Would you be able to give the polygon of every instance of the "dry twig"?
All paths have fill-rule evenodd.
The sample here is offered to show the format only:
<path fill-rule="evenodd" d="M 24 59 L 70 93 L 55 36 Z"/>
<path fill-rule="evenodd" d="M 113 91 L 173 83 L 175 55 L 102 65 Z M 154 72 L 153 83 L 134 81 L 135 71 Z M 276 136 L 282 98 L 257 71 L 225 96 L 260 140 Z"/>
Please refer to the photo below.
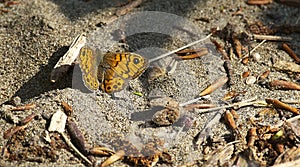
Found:
<path fill-rule="evenodd" d="M 224 46 L 223 46 L 215 40 L 211 39 L 211 42 L 215 45 L 218 52 L 222 54 L 223 57 L 221 57 L 225 60 L 229 60 L 229 57 L 225 49 L 224 50 Z"/>
<path fill-rule="evenodd" d="M 298 110 L 297 109 L 297 108 L 292 107 L 289 105 L 280 101 L 275 99 L 271 99 L 267 98 L 266 101 L 269 105 L 270 104 L 275 108 L 286 110 L 298 115 L 300 114 Z"/>
<path fill-rule="evenodd" d="M 300 91 L 300 85 L 296 83 L 288 81 L 280 80 L 274 80 L 269 83 L 269 87 L 272 89 L 287 90 L 296 90 Z"/>
<path fill-rule="evenodd" d="M 248 0 L 247 3 L 247 4 L 252 5 L 265 5 L 273 2 L 273 0 Z"/>
<path fill-rule="evenodd" d="M 161 55 L 155 58 L 149 60 L 149 63 L 153 62 L 168 56 L 177 52 L 184 49 L 199 43 L 206 40 L 206 39 L 211 38 L 209 37 L 213 34 L 210 34 L 205 37 L 201 39 L 188 44 L 184 46 L 169 52 Z"/>
<path fill-rule="evenodd" d="M 108 166 L 113 163 L 123 158 L 125 154 L 126 153 L 122 150 L 120 150 L 118 151 L 110 157 L 103 162 L 102 163 L 100 166 L 100 167 L 104 167 Z"/>
<path fill-rule="evenodd" d="M 115 14 L 118 16 L 121 16 L 126 14 L 133 10 L 134 8 L 140 5 L 145 1 L 147 0 L 135 0 L 133 1 L 132 1 L 118 10 L 117 10 Z"/>
<path fill-rule="evenodd" d="M 235 108 L 239 108 L 247 106 L 253 106 L 251 105 L 258 106 L 267 106 L 267 103 L 264 101 L 256 100 L 256 97 L 254 98 L 243 101 L 227 105 L 223 106 L 221 106 L 213 108 L 205 109 L 200 109 L 196 111 L 200 114 L 201 114 L 210 112 L 222 109 L 231 108 L 231 107 Z"/>
<path fill-rule="evenodd" d="M 32 119 L 37 115 L 34 113 L 28 116 L 24 119 L 20 121 L 18 126 L 15 126 L 5 131 L 3 135 L 3 138 L 6 139 L 10 138 L 10 137 L 19 131 L 25 129 L 30 121 L 34 120 Z"/>
<path fill-rule="evenodd" d="M 183 50 L 175 53 L 178 54 L 188 54 L 182 56 L 176 56 L 177 59 L 185 60 L 188 59 L 192 59 L 200 57 L 204 55 L 208 54 L 208 49 L 206 48 L 202 48 L 198 49 L 192 50 L 187 49 L 189 50 Z M 187 53 L 191 53 L 193 54 L 189 54 Z"/>
<path fill-rule="evenodd" d="M 277 41 L 292 41 L 292 38 L 290 37 L 275 36 L 273 35 L 265 35 L 253 34 L 253 38 L 257 40 L 262 40 Z"/>
<path fill-rule="evenodd" d="M 234 73 L 232 65 L 230 61 L 231 60 L 227 60 L 227 58 L 224 62 L 223 66 L 226 72 L 228 78 L 228 82 L 229 86 L 234 85 L 233 78 L 233 73 Z"/>
<path fill-rule="evenodd" d="M 224 85 L 228 80 L 228 77 L 225 76 L 220 78 L 219 79 L 206 88 L 205 90 L 200 93 L 200 96 L 204 96 L 209 94 L 213 92 Z"/>
<path fill-rule="evenodd" d="M 296 63 L 300 63 L 300 59 L 293 51 L 286 43 L 283 43 L 282 46 L 283 49 L 294 59 Z"/>
<path fill-rule="evenodd" d="M 67 119 L 67 115 L 63 112 L 60 110 L 59 110 L 55 113 L 54 113 L 51 119 L 50 125 L 49 126 L 48 131 L 53 132 L 55 131 L 59 133 L 63 138 L 68 146 L 72 149 L 84 160 L 90 165 L 92 165 L 92 162 L 77 149 L 68 138 L 64 131 L 65 130 L 65 126 Z"/>
<path fill-rule="evenodd" d="M 18 106 L 9 110 L 13 111 L 22 111 L 32 109 L 36 107 L 36 104 L 34 103 L 30 103 L 32 104 L 27 104 L 22 106 Z"/>

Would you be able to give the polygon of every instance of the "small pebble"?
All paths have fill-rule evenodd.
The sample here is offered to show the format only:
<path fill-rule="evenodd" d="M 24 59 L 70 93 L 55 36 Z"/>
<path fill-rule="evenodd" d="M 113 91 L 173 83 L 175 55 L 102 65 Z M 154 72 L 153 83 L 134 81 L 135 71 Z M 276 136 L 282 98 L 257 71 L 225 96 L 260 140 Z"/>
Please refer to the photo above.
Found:
<path fill-rule="evenodd" d="M 256 81 L 256 77 L 252 76 L 249 76 L 246 80 L 246 84 L 249 85 L 251 85 L 255 83 Z"/>
<path fill-rule="evenodd" d="M 11 104 L 15 106 L 17 106 L 21 105 L 21 98 L 18 96 L 14 97 L 10 100 L 10 102 Z"/>
<path fill-rule="evenodd" d="M 259 53 L 254 53 L 253 56 L 252 56 L 255 61 L 258 62 L 260 61 L 261 57 Z"/>
<path fill-rule="evenodd" d="M 53 30 L 56 29 L 56 24 L 53 22 L 48 22 L 47 26 L 49 26 L 47 27 Z"/>

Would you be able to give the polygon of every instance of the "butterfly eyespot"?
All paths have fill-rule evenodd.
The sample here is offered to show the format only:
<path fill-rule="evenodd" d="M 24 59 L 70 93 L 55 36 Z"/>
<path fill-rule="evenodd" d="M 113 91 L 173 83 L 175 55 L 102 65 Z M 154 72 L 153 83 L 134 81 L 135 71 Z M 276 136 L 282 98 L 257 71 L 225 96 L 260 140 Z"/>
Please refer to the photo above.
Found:
<path fill-rule="evenodd" d="M 121 83 L 120 82 L 116 83 L 120 86 L 121 86 Z"/>
<path fill-rule="evenodd" d="M 134 64 L 139 64 L 140 62 L 141 61 L 137 58 L 134 58 L 133 61 Z"/>

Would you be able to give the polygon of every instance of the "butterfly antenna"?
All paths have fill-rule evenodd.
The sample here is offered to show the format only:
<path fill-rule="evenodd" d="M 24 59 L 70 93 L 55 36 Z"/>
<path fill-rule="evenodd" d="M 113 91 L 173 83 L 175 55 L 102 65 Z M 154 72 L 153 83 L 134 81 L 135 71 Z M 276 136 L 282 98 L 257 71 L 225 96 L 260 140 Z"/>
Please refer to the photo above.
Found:
<path fill-rule="evenodd" d="M 168 56 L 179 51 L 189 47 L 196 44 L 201 42 L 209 38 L 212 34 L 211 33 L 202 39 L 195 41 L 184 46 L 169 52 L 161 55 L 152 59 L 149 60 L 150 63 L 158 60 Z"/>

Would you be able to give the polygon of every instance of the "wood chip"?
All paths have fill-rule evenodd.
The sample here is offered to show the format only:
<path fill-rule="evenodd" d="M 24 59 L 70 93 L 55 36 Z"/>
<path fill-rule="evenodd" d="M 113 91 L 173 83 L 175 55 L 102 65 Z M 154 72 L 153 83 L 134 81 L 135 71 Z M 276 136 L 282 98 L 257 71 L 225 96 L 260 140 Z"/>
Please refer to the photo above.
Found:
<path fill-rule="evenodd" d="M 228 126 L 232 129 L 237 129 L 237 127 L 233 116 L 230 111 L 226 110 L 224 114 L 224 118 L 227 123 Z"/>
<path fill-rule="evenodd" d="M 266 99 L 266 101 L 269 105 L 270 104 L 275 108 L 286 110 L 298 115 L 300 114 L 297 108 L 295 108 L 287 104 L 275 99 Z"/>
<path fill-rule="evenodd" d="M 272 89 L 287 90 L 296 90 L 300 91 L 300 85 L 296 83 L 288 81 L 282 80 L 274 80 L 269 83 L 269 88 Z"/>
<path fill-rule="evenodd" d="M 280 71 L 284 71 L 296 73 L 300 73 L 300 65 L 297 64 L 293 62 L 290 62 L 281 60 L 279 61 L 278 61 L 272 66 L 276 69 Z"/>
<path fill-rule="evenodd" d="M 48 129 L 48 131 L 53 132 L 58 131 L 56 132 L 63 133 L 64 131 L 67 119 L 67 116 L 63 111 L 59 110 L 55 113 L 54 113 L 51 119 L 50 125 Z"/>
<path fill-rule="evenodd" d="M 79 34 L 74 40 L 70 46 L 68 51 L 62 56 L 54 67 L 55 68 L 51 71 L 50 78 L 51 82 L 55 82 L 66 73 L 75 61 L 79 54 L 80 50 L 86 43 L 86 39 L 85 34 Z"/>
<path fill-rule="evenodd" d="M 209 94 L 213 92 L 224 85 L 228 80 L 228 77 L 225 76 L 220 78 L 219 79 L 206 88 L 205 90 L 200 93 L 200 96 L 204 96 Z"/>
<path fill-rule="evenodd" d="M 296 63 L 300 63 L 300 59 L 293 51 L 286 43 L 283 43 L 282 46 L 283 50 L 284 50 L 294 59 Z"/>
<path fill-rule="evenodd" d="M 110 157 L 103 162 L 100 166 L 101 167 L 106 167 L 119 160 L 123 158 L 125 154 L 126 153 L 122 150 L 118 151 Z"/>

